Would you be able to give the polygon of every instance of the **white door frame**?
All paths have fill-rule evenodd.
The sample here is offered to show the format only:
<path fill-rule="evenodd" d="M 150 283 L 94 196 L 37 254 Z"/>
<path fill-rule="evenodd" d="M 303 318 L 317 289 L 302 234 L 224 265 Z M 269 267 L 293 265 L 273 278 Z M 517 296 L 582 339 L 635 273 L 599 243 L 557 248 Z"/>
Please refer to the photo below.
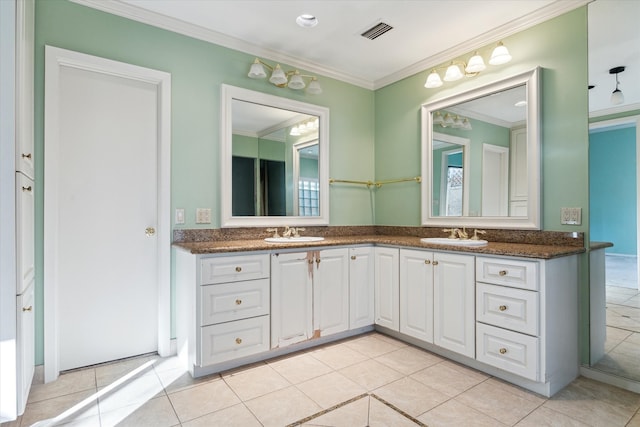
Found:
<path fill-rule="evenodd" d="M 60 97 L 58 83 L 61 67 L 75 68 L 144 82 L 156 86 L 158 97 L 158 146 L 157 157 L 158 173 L 157 234 L 158 272 L 158 353 L 162 356 L 169 356 L 171 351 L 170 306 L 170 265 L 171 261 L 170 184 L 171 103 L 171 75 L 168 73 L 49 46 L 45 46 L 45 122 L 44 131 L 46 167 L 44 173 L 44 202 L 46 213 L 44 217 L 44 360 L 45 382 L 55 381 L 59 374 L 57 295 L 58 289 L 57 277 L 58 211 L 58 185 L 55 178 L 58 174 L 59 165 L 54 155 L 47 154 L 57 152 L 59 145 L 59 117 L 58 108 Z"/>
<path fill-rule="evenodd" d="M 499 201 L 500 213 L 496 216 L 509 216 L 509 154 L 510 150 L 509 147 L 501 146 L 487 143 L 483 143 L 482 160 L 482 180 L 481 203 L 481 211 L 483 216 L 485 216 L 484 207 L 485 199 L 484 195 L 491 189 L 485 189 L 486 178 L 490 174 L 495 174 L 499 175 L 499 181 L 503 184 L 501 188 L 497 189 L 499 192 L 500 203 Z M 498 171 L 485 167 L 488 162 L 488 156 L 495 155 L 499 157 L 500 168 Z"/>
<path fill-rule="evenodd" d="M 636 200 L 636 207 L 637 215 L 636 219 L 637 231 L 636 240 L 637 238 L 636 257 L 640 256 L 640 167 L 637 166 L 640 165 L 640 114 L 616 119 L 600 121 L 589 125 L 589 130 L 591 130 L 619 125 L 634 123 L 636 128 L 636 185 L 637 189 Z M 637 267 L 637 277 L 640 277 L 640 261 Z M 640 290 L 640 279 L 638 283 L 638 290 Z"/>

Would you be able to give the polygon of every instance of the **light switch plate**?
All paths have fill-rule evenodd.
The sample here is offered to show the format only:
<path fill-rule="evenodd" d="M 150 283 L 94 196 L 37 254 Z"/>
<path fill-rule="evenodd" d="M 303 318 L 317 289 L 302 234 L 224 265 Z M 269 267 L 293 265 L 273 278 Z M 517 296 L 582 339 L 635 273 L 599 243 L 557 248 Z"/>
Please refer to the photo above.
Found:
<path fill-rule="evenodd" d="M 561 224 L 574 225 L 581 225 L 581 208 L 567 208 L 563 207 L 561 210 Z"/>
<path fill-rule="evenodd" d="M 175 224 L 184 224 L 185 222 L 185 210 L 182 208 L 176 208 L 175 213 Z"/>
<path fill-rule="evenodd" d="M 196 223 L 199 224 L 210 224 L 211 222 L 211 209 L 209 208 L 197 208 L 196 211 Z"/>

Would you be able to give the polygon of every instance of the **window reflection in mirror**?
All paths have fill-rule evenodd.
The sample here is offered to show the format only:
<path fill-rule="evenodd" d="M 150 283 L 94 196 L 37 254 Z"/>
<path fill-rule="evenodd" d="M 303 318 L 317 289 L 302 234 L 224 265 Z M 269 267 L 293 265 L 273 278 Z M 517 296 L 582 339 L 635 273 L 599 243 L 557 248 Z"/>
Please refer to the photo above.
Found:
<path fill-rule="evenodd" d="M 328 224 L 328 109 L 310 104 L 230 86 L 222 85 L 223 100 L 221 166 L 222 178 L 222 226 L 324 225 Z"/>
<path fill-rule="evenodd" d="M 428 177 L 422 183 L 423 225 L 510 225 L 525 228 L 539 228 L 539 174 L 538 69 L 496 83 L 422 106 L 423 146 L 423 176 Z"/>

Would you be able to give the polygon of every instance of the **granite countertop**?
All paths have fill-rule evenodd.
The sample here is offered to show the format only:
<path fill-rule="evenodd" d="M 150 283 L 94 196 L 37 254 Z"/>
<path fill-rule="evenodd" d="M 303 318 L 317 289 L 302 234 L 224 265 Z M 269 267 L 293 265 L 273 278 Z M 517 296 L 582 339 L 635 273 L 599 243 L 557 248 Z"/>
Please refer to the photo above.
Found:
<path fill-rule="evenodd" d="M 428 249 L 479 254 L 513 256 L 541 259 L 549 259 L 583 253 L 587 250 L 583 246 L 557 245 L 523 243 L 489 242 L 487 246 L 481 247 L 468 247 L 451 245 L 427 244 L 421 242 L 420 237 L 372 234 L 371 235 L 337 236 L 325 237 L 324 241 L 310 242 L 282 243 L 269 243 L 261 239 L 220 240 L 212 241 L 184 242 L 175 242 L 174 246 L 188 251 L 194 254 L 214 254 L 232 252 L 259 251 L 269 251 L 294 248 L 309 249 L 324 247 L 365 244 L 372 244 L 398 246 L 413 248 Z"/>

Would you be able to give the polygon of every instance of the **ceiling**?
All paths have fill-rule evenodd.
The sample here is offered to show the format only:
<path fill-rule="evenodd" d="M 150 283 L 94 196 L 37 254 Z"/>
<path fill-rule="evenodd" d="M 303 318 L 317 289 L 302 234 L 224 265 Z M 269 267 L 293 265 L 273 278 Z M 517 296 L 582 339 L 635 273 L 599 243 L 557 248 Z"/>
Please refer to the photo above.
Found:
<path fill-rule="evenodd" d="M 71 0 L 82 4 L 252 54 L 270 63 L 280 62 L 370 89 L 376 89 L 493 43 L 503 38 L 585 4 L 588 0 L 346 0 L 277 0 Z M 597 0 L 589 5 L 590 83 L 596 86 L 590 93 L 590 110 L 610 113 L 622 109 L 640 108 L 640 32 L 635 21 L 640 14 L 640 0 Z M 615 86 L 615 77 L 608 74 L 609 67 L 627 65 L 627 70 L 619 76 L 620 88 L 624 92 L 625 103 L 612 110 L 608 99 Z M 360 33 L 381 22 L 391 25 L 393 29 L 374 40 L 365 39 Z M 320 23 L 315 28 L 301 28 L 294 21 L 302 13 L 315 15 Z"/>

